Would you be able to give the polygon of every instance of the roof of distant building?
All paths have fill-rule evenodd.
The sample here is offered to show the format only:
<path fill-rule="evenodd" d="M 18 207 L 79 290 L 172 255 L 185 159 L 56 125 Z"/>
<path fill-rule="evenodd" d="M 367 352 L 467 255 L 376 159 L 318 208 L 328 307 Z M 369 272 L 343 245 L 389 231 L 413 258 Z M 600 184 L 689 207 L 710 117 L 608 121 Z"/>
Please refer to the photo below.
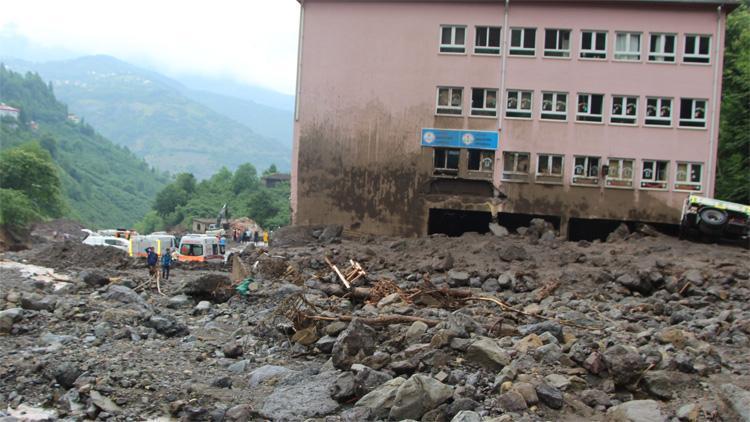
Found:
<path fill-rule="evenodd" d="M 275 173 L 262 177 L 262 179 L 267 180 L 273 180 L 284 181 L 289 180 L 291 179 L 291 175 L 287 173 Z"/>
<path fill-rule="evenodd" d="M 3 103 L 0 103 L 0 110 L 2 110 L 20 112 L 20 110 L 16 108 L 9 106 Z"/>

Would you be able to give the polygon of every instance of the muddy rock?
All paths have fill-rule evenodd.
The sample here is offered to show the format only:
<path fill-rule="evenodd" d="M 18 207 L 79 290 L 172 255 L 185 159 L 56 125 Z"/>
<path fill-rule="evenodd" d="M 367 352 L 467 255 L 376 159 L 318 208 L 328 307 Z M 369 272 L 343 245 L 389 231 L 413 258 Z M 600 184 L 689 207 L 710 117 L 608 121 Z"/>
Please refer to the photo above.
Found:
<path fill-rule="evenodd" d="M 57 304 L 57 298 L 50 296 L 42 296 L 34 294 L 29 295 L 24 295 L 21 299 L 21 306 L 23 309 L 37 311 L 44 311 L 53 312 Z"/>
<path fill-rule="evenodd" d="M 109 283 L 110 281 L 109 277 L 104 273 L 100 271 L 94 270 L 88 270 L 80 272 L 78 277 L 83 283 L 90 287 L 100 287 L 105 285 Z"/>
<path fill-rule="evenodd" d="M 637 381 L 648 365 L 635 348 L 631 346 L 621 345 L 616 345 L 606 350 L 603 354 L 603 360 L 611 377 L 612 377 L 616 385 L 621 386 L 625 386 Z"/>
<path fill-rule="evenodd" d="M 318 239 L 319 241 L 324 242 L 330 242 L 339 238 L 342 234 L 344 228 L 340 225 L 327 225 L 323 230 L 321 234 Z"/>
<path fill-rule="evenodd" d="M 67 363 L 62 363 L 56 366 L 53 371 L 53 375 L 56 382 L 66 389 L 73 387 L 76 380 L 82 373 L 78 366 L 69 362 L 65 362 Z"/>
<path fill-rule="evenodd" d="M 12 308 L 0 311 L 0 334 L 6 334 L 11 332 L 13 324 L 21 320 L 23 316 L 23 309 L 19 308 Z"/>
<path fill-rule="evenodd" d="M 498 237 L 504 237 L 509 235 L 509 231 L 505 227 L 500 225 L 496 223 L 490 223 L 489 225 L 489 229 L 493 234 L 494 235 Z"/>
<path fill-rule="evenodd" d="M 363 323 L 358 319 L 354 319 L 349 324 L 347 328 L 339 334 L 335 343 L 332 349 L 332 358 L 334 367 L 345 370 L 350 368 L 353 363 L 359 363 L 367 356 L 372 355 L 375 350 L 375 343 L 376 333 L 373 328 Z"/>
<path fill-rule="evenodd" d="M 133 307 L 139 310 L 146 310 L 150 307 L 143 298 L 133 290 L 123 285 L 110 285 L 103 295 L 103 299 L 127 305 L 133 305 Z"/>
<path fill-rule="evenodd" d="M 453 393 L 452 387 L 444 384 L 431 377 L 419 374 L 415 374 L 402 384 L 398 388 L 394 402 L 389 413 L 389 417 L 396 420 L 411 419 L 420 419 L 424 413 L 438 406 L 450 398 Z"/>
<path fill-rule="evenodd" d="M 256 387 L 265 381 L 272 378 L 281 377 L 289 374 L 293 372 L 289 369 L 284 367 L 272 365 L 266 365 L 252 371 L 249 375 L 249 380 L 248 384 L 250 388 Z"/>
<path fill-rule="evenodd" d="M 509 245 L 499 250 L 499 255 L 500 259 L 507 262 L 518 261 L 524 261 L 528 259 L 528 254 L 524 247 L 516 245 Z"/>
<path fill-rule="evenodd" d="M 180 322 L 173 317 L 166 315 L 163 316 L 159 315 L 152 315 L 145 323 L 145 325 L 154 329 L 159 333 L 167 337 L 180 337 L 188 335 L 189 331 L 186 325 Z"/>
<path fill-rule="evenodd" d="M 498 371 L 510 363 L 511 359 L 510 355 L 498 345 L 497 341 L 491 338 L 481 337 L 469 346 L 465 356 L 466 360 L 480 365 L 490 370 Z"/>
<path fill-rule="evenodd" d="M 651 400 L 632 400 L 611 408 L 607 412 L 608 421 L 615 422 L 666 422 L 667 418 L 660 409 L 658 402 Z"/>
<path fill-rule="evenodd" d="M 361 398 L 355 404 L 355 406 L 362 407 L 369 409 L 376 418 L 384 418 L 388 416 L 389 412 L 395 401 L 398 390 L 407 380 L 402 377 L 398 377 L 386 382 Z"/>
<path fill-rule="evenodd" d="M 607 236 L 607 242 L 610 243 L 621 241 L 626 239 L 630 235 L 630 231 L 627 225 L 622 222 L 614 231 Z"/>
<path fill-rule="evenodd" d="M 469 410 L 462 410 L 453 417 L 450 422 L 482 422 L 482 417 L 477 413 L 473 411 Z"/>
<path fill-rule="evenodd" d="M 311 376 L 302 373 L 289 376 L 280 381 L 274 390 L 264 401 L 260 413 L 263 417 L 278 421 L 296 421 L 314 417 L 326 415 L 338 409 L 339 405 L 330 394 L 338 376 L 337 372 L 330 371 Z"/>
<path fill-rule="evenodd" d="M 221 273 L 209 273 L 193 277 L 184 281 L 179 289 L 179 292 L 192 297 L 197 300 L 202 300 L 209 299 L 215 302 L 225 302 L 235 294 L 231 280 L 228 275 Z"/>
<path fill-rule="evenodd" d="M 692 381 L 690 376 L 679 372 L 658 370 L 656 371 L 648 371 L 643 374 L 641 382 L 646 392 L 657 399 L 666 400 L 673 399 L 676 392 L 681 390 L 684 385 Z"/>
<path fill-rule="evenodd" d="M 525 411 L 528 407 L 526 402 L 523 396 L 517 392 L 513 391 L 508 392 L 503 394 L 498 397 L 498 404 L 500 408 L 507 412 L 518 412 Z"/>
<path fill-rule="evenodd" d="M 636 274 L 631 274 L 627 273 L 620 276 L 616 279 L 617 282 L 630 290 L 643 294 L 649 294 L 653 291 L 653 287 L 650 281 L 646 278 L 642 278 Z"/>
<path fill-rule="evenodd" d="M 517 329 L 521 335 L 526 336 L 532 334 L 541 335 L 547 332 L 551 334 L 560 341 L 564 341 L 563 332 L 562 326 L 558 323 L 554 321 L 543 321 L 543 322 L 519 326 Z"/>
<path fill-rule="evenodd" d="M 718 390 L 718 395 L 726 412 L 726 414 L 732 417 L 736 417 L 738 421 L 746 422 L 750 421 L 750 392 L 741 388 L 740 388 L 733 384 L 722 384 Z"/>
<path fill-rule="evenodd" d="M 536 386 L 535 390 L 538 397 L 541 402 L 551 408 L 556 409 L 561 409 L 564 403 L 563 396 L 562 392 L 558 389 L 552 386 L 545 383 L 541 383 Z"/>

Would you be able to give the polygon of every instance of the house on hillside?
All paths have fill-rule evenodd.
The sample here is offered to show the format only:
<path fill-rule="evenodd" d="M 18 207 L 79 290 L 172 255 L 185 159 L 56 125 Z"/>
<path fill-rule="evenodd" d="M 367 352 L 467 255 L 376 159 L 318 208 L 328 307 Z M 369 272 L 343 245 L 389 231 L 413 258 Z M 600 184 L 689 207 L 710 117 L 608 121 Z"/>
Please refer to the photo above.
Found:
<path fill-rule="evenodd" d="M 504 225 L 525 224 L 536 216 L 550 221 L 573 238 L 587 230 L 611 229 L 622 221 L 677 224 L 684 198 L 692 193 L 714 196 L 726 15 L 740 3 L 736 0 L 544 1 L 539 0 L 473 1 L 299 0 L 302 6 L 291 185 L 294 224 L 342 224 L 348 229 L 375 234 L 408 235 L 485 231 L 494 213 Z"/>
<path fill-rule="evenodd" d="M 282 183 L 289 182 L 291 179 L 291 175 L 286 173 L 275 173 L 262 177 L 261 179 L 264 184 L 267 188 L 272 188 Z"/>
<path fill-rule="evenodd" d="M 5 104 L 6 103 L 0 103 L 0 118 L 7 117 L 14 118 L 12 119 L 18 120 L 20 116 L 20 110 L 18 109 Z"/>
<path fill-rule="evenodd" d="M 76 124 L 80 123 L 80 117 L 73 113 L 68 113 L 67 118 L 67 120 L 72 122 Z"/>
<path fill-rule="evenodd" d="M 194 218 L 192 222 L 192 233 L 205 233 L 208 229 L 210 225 L 216 223 L 216 219 L 206 218 Z"/>

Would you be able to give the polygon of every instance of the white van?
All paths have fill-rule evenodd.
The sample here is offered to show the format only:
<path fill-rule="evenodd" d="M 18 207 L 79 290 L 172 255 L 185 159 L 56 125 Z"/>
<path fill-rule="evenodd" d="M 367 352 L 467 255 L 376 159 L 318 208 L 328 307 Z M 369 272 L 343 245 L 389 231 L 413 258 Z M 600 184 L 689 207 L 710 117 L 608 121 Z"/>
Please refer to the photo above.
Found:
<path fill-rule="evenodd" d="M 93 232 L 91 230 L 83 229 L 87 236 L 82 243 L 93 246 L 104 246 L 113 247 L 125 251 L 129 251 L 130 242 L 124 239 L 112 236 L 103 236 Z"/>
<path fill-rule="evenodd" d="M 130 243 L 129 255 L 136 257 L 146 257 L 147 255 L 145 250 L 150 247 L 154 248 L 158 256 L 160 256 L 176 247 L 176 240 L 175 236 L 167 234 L 164 232 L 158 232 L 148 235 L 141 235 L 131 236 Z"/>
<path fill-rule="evenodd" d="M 223 261 L 225 256 L 220 253 L 218 239 L 214 236 L 199 234 L 187 234 L 181 238 L 177 260 L 183 262 L 196 262 L 219 261 Z"/>

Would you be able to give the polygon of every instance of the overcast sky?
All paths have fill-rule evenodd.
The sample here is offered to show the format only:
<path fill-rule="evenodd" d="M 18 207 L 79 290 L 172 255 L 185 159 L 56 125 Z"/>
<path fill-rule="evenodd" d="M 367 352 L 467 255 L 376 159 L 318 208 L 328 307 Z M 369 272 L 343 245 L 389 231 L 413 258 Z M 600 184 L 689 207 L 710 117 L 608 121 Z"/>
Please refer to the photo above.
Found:
<path fill-rule="evenodd" d="M 108 54 L 127 61 L 149 64 L 165 72 L 229 77 L 249 84 L 261 86 L 293 95 L 295 85 L 299 4 L 294 0 L 131 0 L 123 2 L 96 0 L 4 0 L 0 9 L 0 31 L 15 32 L 44 47 L 62 48 L 82 54 Z"/>

